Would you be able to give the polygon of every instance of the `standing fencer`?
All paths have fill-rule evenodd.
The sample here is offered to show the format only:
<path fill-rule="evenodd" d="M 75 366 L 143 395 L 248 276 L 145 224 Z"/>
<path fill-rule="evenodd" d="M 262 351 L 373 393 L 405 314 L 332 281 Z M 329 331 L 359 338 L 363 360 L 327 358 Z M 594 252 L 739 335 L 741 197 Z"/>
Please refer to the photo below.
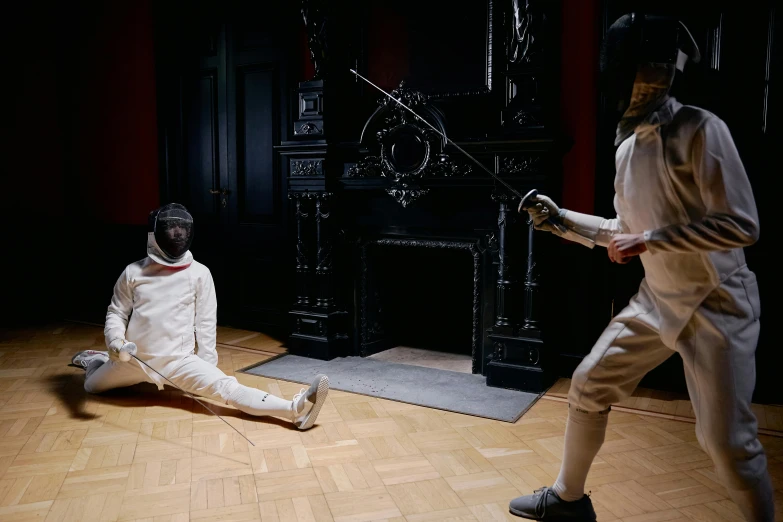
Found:
<path fill-rule="evenodd" d="M 150 213 L 146 258 L 127 266 L 117 281 L 106 318 L 104 333 L 108 352 L 88 350 L 77 353 L 72 360 L 73 364 L 86 369 L 85 390 L 92 394 L 145 382 L 155 383 L 162 391 L 165 380 L 130 356 L 135 355 L 188 393 L 221 401 L 251 415 L 280 417 L 291 421 L 302 431 L 312 427 L 327 396 L 329 385 L 327 376 L 318 376 L 308 389 L 302 389 L 291 401 L 239 384 L 236 378 L 225 374 L 217 368 L 216 333 L 217 302 L 213 280 L 209 268 L 194 260 L 189 249 L 193 239 L 193 219 L 183 205 L 168 204 Z"/>
<path fill-rule="evenodd" d="M 746 265 L 743 247 L 756 243 L 759 233 L 758 217 L 751 186 L 727 126 L 718 117 L 700 108 L 682 105 L 668 94 L 677 69 L 681 70 L 688 57 L 697 62 L 700 54 L 689 32 L 681 22 L 638 15 L 624 15 L 610 27 L 601 52 L 601 74 L 621 116 L 616 137 L 615 220 L 563 210 L 546 196 L 539 196 L 527 209 L 536 227 L 589 246 L 605 246 L 612 262 L 625 263 L 639 255 L 646 274 L 638 292 L 612 321 L 572 376 L 562 465 L 554 485 L 510 501 L 510 513 L 527 519 L 546 521 L 596 521 L 596 514 L 584 488 L 589 469 L 604 441 L 610 407 L 630 396 L 644 375 L 677 352 L 683 359 L 688 389 L 696 419 L 696 434 L 700 445 L 711 458 L 721 480 L 748 522 L 774 522 L 773 491 L 767 468 L 767 457 L 757 437 L 757 422 L 750 406 L 755 383 L 755 353 L 759 332 L 760 300 L 756 277 Z M 557 230 L 558 219 L 567 231 Z"/>

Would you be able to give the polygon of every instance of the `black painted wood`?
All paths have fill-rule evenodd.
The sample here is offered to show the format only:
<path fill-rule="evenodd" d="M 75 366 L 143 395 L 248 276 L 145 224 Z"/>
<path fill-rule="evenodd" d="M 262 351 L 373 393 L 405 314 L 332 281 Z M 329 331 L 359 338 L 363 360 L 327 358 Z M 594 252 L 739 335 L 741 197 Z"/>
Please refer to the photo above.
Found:
<path fill-rule="evenodd" d="M 560 174 L 560 158 L 567 145 L 545 116 L 552 108 L 516 90 L 517 74 L 535 75 L 540 86 L 549 85 L 554 62 L 546 60 L 543 48 L 525 48 L 514 63 L 504 59 L 510 4 L 492 0 L 474 5 L 475 17 L 448 11 L 454 6 L 439 1 L 426 6 L 402 2 L 393 6 L 409 27 L 416 27 L 418 52 L 410 62 L 410 78 L 391 92 L 441 132 L 445 132 L 482 165 L 478 165 L 403 108 L 342 72 L 335 64 L 354 61 L 365 76 L 370 59 L 360 42 L 368 36 L 359 25 L 351 26 L 347 21 L 367 21 L 378 2 L 356 4 L 358 16 L 329 16 L 326 34 L 334 35 L 334 24 L 342 29 L 326 43 L 350 50 L 347 56 L 327 54 L 323 62 L 324 78 L 299 85 L 293 137 L 276 148 L 288 170 L 289 197 L 296 207 L 296 246 L 290 258 L 297 271 L 297 295 L 291 302 L 291 352 L 329 359 L 344 354 L 368 355 L 403 342 L 441 350 L 451 344 L 454 351 L 473 355 L 473 373 L 491 374 L 494 360 L 497 376 L 487 379 L 491 385 L 540 390 L 556 373 L 543 352 L 557 347 L 546 345 L 532 309 L 525 315 L 523 280 L 528 280 L 528 300 L 534 303 L 533 276 L 528 274 L 529 229 L 517 213 L 520 192 L 557 186 Z M 472 32 L 483 37 L 469 43 L 486 59 L 477 74 L 470 59 L 463 70 L 438 51 L 443 31 L 453 34 Z M 438 71 L 446 67 L 451 75 L 466 72 L 462 82 L 448 82 L 455 91 L 443 92 L 442 75 L 415 73 L 422 70 Z M 557 19 L 535 2 L 532 19 Z M 503 177 L 518 193 L 510 192 L 483 169 Z M 519 117 L 502 119 L 511 106 Z M 550 41 L 542 31 L 537 34 L 541 41 Z M 493 349 L 504 341 L 509 349 Z M 308 33 L 320 33 L 319 27 L 310 27 Z M 544 50 L 555 57 L 556 47 Z"/>
<path fill-rule="evenodd" d="M 294 271 L 287 259 L 289 219 L 285 172 L 274 149 L 290 132 L 289 95 L 296 56 L 296 30 L 300 20 L 296 7 L 288 3 L 266 3 L 235 1 L 223 3 L 168 2 L 156 5 L 156 52 L 157 56 L 162 167 L 162 199 L 181 202 L 193 212 L 197 229 L 193 247 L 195 258 L 211 268 L 220 300 L 219 319 L 222 324 L 273 331 L 285 331 Z"/>

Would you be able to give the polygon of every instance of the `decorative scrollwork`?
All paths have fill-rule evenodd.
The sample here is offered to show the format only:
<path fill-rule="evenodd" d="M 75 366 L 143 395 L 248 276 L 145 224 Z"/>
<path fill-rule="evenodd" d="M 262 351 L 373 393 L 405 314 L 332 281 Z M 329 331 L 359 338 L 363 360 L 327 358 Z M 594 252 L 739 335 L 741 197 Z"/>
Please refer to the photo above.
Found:
<path fill-rule="evenodd" d="M 322 134 L 322 130 L 313 122 L 306 122 L 301 125 L 295 132 L 296 135 L 303 135 Z"/>
<path fill-rule="evenodd" d="M 367 156 L 361 160 L 355 165 L 351 166 L 347 171 L 345 177 L 353 178 L 382 177 L 384 174 L 380 158 L 376 156 Z"/>
<path fill-rule="evenodd" d="M 305 191 L 292 191 L 288 193 L 288 198 L 291 200 L 298 200 L 302 199 L 307 200 L 314 200 L 319 197 L 319 193 L 315 192 Z"/>
<path fill-rule="evenodd" d="M 447 156 L 443 155 L 440 161 L 431 165 L 426 171 L 425 176 L 442 177 L 458 177 L 467 176 L 473 173 L 473 168 L 470 164 L 453 162 Z"/>
<path fill-rule="evenodd" d="M 522 127 L 538 126 L 542 125 L 540 119 L 534 114 L 526 109 L 522 109 L 515 114 L 512 119 L 515 124 Z"/>
<path fill-rule="evenodd" d="M 405 86 L 405 81 L 401 81 L 398 87 L 391 91 L 390 95 L 410 108 L 415 110 L 419 106 L 426 104 L 429 98 L 427 95 L 409 88 Z M 378 99 L 378 105 L 382 107 L 391 107 L 397 109 L 399 106 L 397 102 L 385 96 Z M 408 111 L 402 110 L 400 114 L 410 114 Z"/>
<path fill-rule="evenodd" d="M 405 183 L 400 183 L 386 190 L 387 193 L 393 197 L 405 208 L 419 198 L 429 193 L 429 189 L 426 189 L 414 186 L 410 186 Z"/>
<path fill-rule="evenodd" d="M 322 0 L 302 0 L 300 9 L 307 32 L 311 60 L 313 64 L 315 74 L 312 80 L 320 79 L 324 77 L 328 55 L 327 50 L 327 22 L 326 3 Z"/>
<path fill-rule="evenodd" d="M 498 203 L 502 203 L 501 202 L 510 204 L 515 201 L 520 199 L 518 195 L 514 194 L 507 190 L 499 187 L 494 189 L 491 195 L 492 201 Z M 504 173 L 508 173 L 505 170 Z"/>
<path fill-rule="evenodd" d="M 535 0 L 512 0 L 512 14 L 511 33 L 508 48 L 508 61 L 513 64 L 530 64 L 536 61 L 543 51 L 540 39 L 543 27 L 546 22 L 545 12 L 537 8 Z"/>
<path fill-rule="evenodd" d="M 291 176 L 318 176 L 323 175 L 323 160 L 297 160 L 292 162 Z"/>
<path fill-rule="evenodd" d="M 515 157 L 507 157 L 502 159 L 501 164 L 501 168 L 502 172 L 508 175 L 515 175 L 538 174 L 541 170 L 541 156 L 528 156 L 523 158 Z"/>

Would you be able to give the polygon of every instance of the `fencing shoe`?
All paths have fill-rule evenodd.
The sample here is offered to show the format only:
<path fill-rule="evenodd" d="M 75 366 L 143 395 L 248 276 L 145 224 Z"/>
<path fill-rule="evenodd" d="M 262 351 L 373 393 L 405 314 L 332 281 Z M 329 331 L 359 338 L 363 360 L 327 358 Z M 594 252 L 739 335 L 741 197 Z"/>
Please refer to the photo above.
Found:
<path fill-rule="evenodd" d="M 312 427 L 324 403 L 329 390 L 329 379 L 324 375 L 318 375 L 308 389 L 303 389 L 293 397 L 293 410 L 294 424 L 301 430 L 306 430 Z"/>
<path fill-rule="evenodd" d="M 86 369 L 93 361 L 101 359 L 105 362 L 109 360 L 108 352 L 92 350 L 85 350 L 77 353 L 72 357 L 71 365 L 80 367 Z"/>
<path fill-rule="evenodd" d="M 512 500 L 509 506 L 510 513 L 525 519 L 546 522 L 596 522 L 596 515 L 589 496 L 585 495 L 579 500 L 572 502 L 566 502 L 560 499 L 553 489 L 549 487 L 544 487 L 534 491 L 533 495 L 522 496 Z"/>

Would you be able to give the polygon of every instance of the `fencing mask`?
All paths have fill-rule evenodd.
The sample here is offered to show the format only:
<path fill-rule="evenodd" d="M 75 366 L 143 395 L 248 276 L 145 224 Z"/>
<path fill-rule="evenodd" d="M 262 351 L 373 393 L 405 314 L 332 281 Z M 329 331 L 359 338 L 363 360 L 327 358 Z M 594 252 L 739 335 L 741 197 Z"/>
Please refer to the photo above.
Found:
<path fill-rule="evenodd" d="M 157 209 L 149 214 L 149 227 L 150 239 L 154 239 L 158 252 L 154 252 L 154 248 L 148 247 L 148 252 L 154 260 L 169 265 L 180 261 L 189 250 L 193 239 L 193 218 L 184 206 L 175 203 L 171 203 Z M 155 259 L 160 256 L 164 259 Z"/>
<path fill-rule="evenodd" d="M 610 107 L 622 114 L 629 106 L 635 81 L 640 66 L 656 66 L 662 68 L 670 67 L 673 81 L 674 69 L 682 71 L 688 59 L 696 63 L 700 61 L 700 52 L 692 36 L 684 24 L 678 20 L 672 18 L 632 13 L 621 17 L 612 24 L 608 30 L 601 49 L 600 62 L 601 84 L 602 90 L 607 96 Z"/>

